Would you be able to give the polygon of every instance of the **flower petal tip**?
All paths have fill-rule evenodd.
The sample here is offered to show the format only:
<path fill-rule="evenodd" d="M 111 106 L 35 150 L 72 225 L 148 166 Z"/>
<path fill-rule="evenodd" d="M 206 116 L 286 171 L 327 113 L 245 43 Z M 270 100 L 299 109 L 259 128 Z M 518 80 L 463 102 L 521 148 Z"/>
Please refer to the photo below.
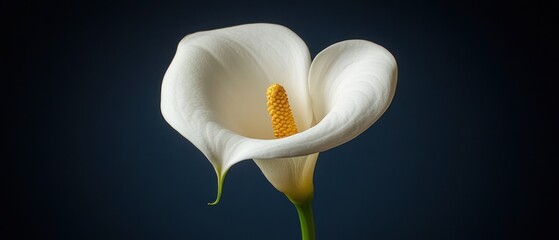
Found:
<path fill-rule="evenodd" d="M 227 171 L 221 172 L 216 169 L 217 181 L 217 194 L 216 199 L 212 202 L 206 204 L 209 206 L 214 206 L 218 204 L 220 202 L 222 194 L 224 180 L 227 173 Z"/>

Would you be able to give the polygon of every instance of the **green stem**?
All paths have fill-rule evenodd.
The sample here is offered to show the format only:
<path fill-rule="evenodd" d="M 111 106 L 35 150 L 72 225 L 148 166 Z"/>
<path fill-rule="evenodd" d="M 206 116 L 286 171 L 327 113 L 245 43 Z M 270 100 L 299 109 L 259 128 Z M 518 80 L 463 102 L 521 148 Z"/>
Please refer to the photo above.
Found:
<path fill-rule="evenodd" d="M 313 201 L 309 200 L 302 203 L 299 203 L 292 201 L 296 208 L 299 216 L 300 224 L 301 228 L 302 240 L 315 240 L 315 227 L 314 220 L 311 203 Z"/>

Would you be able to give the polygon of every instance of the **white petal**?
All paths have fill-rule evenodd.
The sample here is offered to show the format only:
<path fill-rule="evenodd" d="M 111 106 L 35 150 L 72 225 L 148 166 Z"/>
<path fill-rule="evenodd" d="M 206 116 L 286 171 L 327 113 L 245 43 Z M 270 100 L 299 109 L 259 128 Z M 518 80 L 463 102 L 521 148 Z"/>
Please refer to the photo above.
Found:
<path fill-rule="evenodd" d="M 271 158 L 301 156 L 324 151 L 342 144 L 352 139 L 370 127 L 387 109 L 394 95 L 397 79 L 397 64 L 392 54 L 379 45 L 363 40 L 352 40 L 337 43 L 320 52 L 312 63 L 309 78 L 309 89 L 311 97 L 315 120 L 318 124 L 302 132 L 286 138 L 270 140 L 242 139 L 236 151 L 239 158 L 258 158 L 262 159 Z"/>
<path fill-rule="evenodd" d="M 321 52 L 312 63 L 309 79 L 309 86 L 312 99 L 314 116 L 317 122 L 328 116 L 329 117 L 336 116 L 348 120 L 349 124 L 345 124 L 343 128 L 347 128 L 354 135 L 358 135 L 369 127 L 386 111 L 394 96 L 397 80 L 397 67 L 396 60 L 389 51 L 374 43 L 362 40 L 350 40 L 335 44 Z"/>
<path fill-rule="evenodd" d="M 161 111 L 168 123 L 204 153 L 216 170 L 220 183 L 226 172 L 233 164 L 246 158 L 238 154 L 238 145 L 248 138 L 265 139 L 273 139 L 273 131 L 267 111 L 265 92 L 269 85 L 276 82 L 284 86 L 290 95 L 292 110 L 297 117 L 296 124 L 301 130 L 310 127 L 313 119 L 307 85 L 307 79 L 310 62 L 310 57 L 306 45 L 295 33 L 282 26 L 270 24 L 250 24 L 187 35 L 180 43 L 175 56 L 165 75 L 162 85 Z"/>
<path fill-rule="evenodd" d="M 354 40 L 338 43 L 321 52 L 312 63 L 309 78 L 309 85 L 313 106 L 315 120 L 320 122 L 317 125 L 305 131 L 287 138 L 266 141 L 256 140 L 243 140 L 244 147 L 240 147 L 238 151 L 247 151 L 243 157 L 271 158 L 302 155 L 326 150 L 348 141 L 364 131 L 376 121 L 388 107 L 394 95 L 397 79 L 397 66 L 394 57 L 385 49 L 371 42 Z M 255 160 L 267 179 L 280 191 L 286 194 L 293 200 L 302 202 L 312 196 L 313 188 L 312 178 L 317 154 L 278 160 Z"/>
<path fill-rule="evenodd" d="M 304 202 L 312 197 L 313 189 L 313 180 L 314 170 L 318 155 L 317 153 L 305 156 L 288 158 L 266 159 L 265 160 L 253 159 L 268 180 L 276 189 L 285 194 L 293 201 Z"/>

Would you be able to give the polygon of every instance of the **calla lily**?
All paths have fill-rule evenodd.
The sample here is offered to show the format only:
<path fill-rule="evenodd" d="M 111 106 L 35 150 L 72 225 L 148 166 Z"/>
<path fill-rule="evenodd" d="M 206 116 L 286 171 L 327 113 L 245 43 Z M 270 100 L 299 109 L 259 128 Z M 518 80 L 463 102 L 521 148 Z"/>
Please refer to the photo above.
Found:
<path fill-rule="evenodd" d="M 294 202 L 303 202 L 312 197 L 314 167 L 319 153 L 340 145 L 354 138 L 371 126 L 387 109 L 394 95 L 397 79 L 397 65 L 393 56 L 381 46 L 364 40 L 350 40 L 337 43 L 320 52 L 312 62 L 307 46 L 294 32 L 282 26 L 271 24 L 249 24 L 191 34 L 180 41 L 176 54 L 164 77 L 162 85 L 161 111 L 167 122 L 201 151 L 214 167 L 218 177 L 218 194 L 214 204 L 220 199 L 223 180 L 227 172 L 235 163 L 252 158 L 273 186 L 285 194 Z M 299 133 L 284 138 L 275 139 L 266 107 L 265 89 L 273 83 L 278 83 L 285 87 Z"/>

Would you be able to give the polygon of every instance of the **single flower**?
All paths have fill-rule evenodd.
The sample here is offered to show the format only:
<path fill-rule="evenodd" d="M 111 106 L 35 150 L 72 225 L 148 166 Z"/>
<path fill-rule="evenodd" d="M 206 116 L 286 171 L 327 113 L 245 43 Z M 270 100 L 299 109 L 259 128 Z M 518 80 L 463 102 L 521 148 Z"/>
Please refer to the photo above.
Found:
<path fill-rule="evenodd" d="M 250 24 L 191 34 L 181 40 L 175 56 L 166 73 L 162 85 L 161 111 L 166 121 L 200 150 L 212 164 L 218 177 L 218 193 L 214 205 L 219 201 L 224 178 L 227 172 L 235 163 L 252 158 L 273 186 L 288 196 L 294 203 L 310 201 L 313 191 L 313 174 L 318 153 L 340 145 L 354 138 L 373 124 L 387 109 L 394 95 L 397 79 L 397 65 L 393 56 L 381 46 L 364 40 L 350 40 L 337 43 L 320 52 L 311 63 L 309 51 L 304 42 L 292 31 L 282 26 L 271 24 Z M 278 83 L 287 91 L 297 133 L 281 138 L 275 138 L 266 103 L 266 89 L 274 83 Z"/>

